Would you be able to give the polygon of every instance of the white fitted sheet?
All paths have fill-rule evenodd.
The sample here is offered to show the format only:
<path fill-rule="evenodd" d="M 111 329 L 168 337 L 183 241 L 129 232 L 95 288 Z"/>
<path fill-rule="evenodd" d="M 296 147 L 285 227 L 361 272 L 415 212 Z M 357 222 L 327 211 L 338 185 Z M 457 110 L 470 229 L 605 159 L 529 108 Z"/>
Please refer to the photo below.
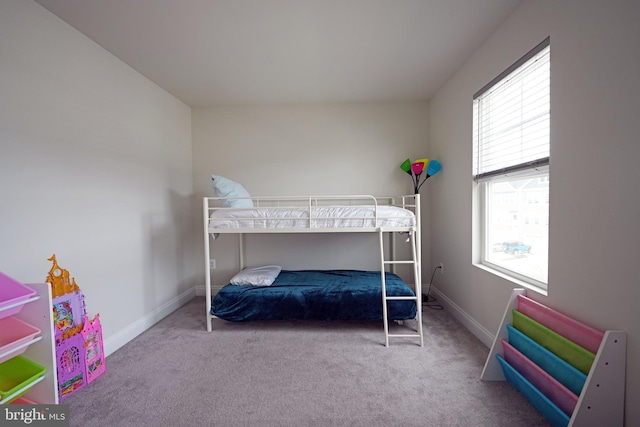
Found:
<path fill-rule="evenodd" d="M 312 207 L 310 216 L 308 207 L 290 208 L 280 208 L 274 207 L 247 209 L 217 209 L 210 215 L 209 228 L 218 230 L 239 229 L 287 229 L 298 228 L 302 229 L 315 228 L 327 229 L 334 228 L 360 228 L 393 227 L 408 228 L 416 225 L 415 214 L 410 210 L 394 206 L 324 206 L 320 207 Z"/>

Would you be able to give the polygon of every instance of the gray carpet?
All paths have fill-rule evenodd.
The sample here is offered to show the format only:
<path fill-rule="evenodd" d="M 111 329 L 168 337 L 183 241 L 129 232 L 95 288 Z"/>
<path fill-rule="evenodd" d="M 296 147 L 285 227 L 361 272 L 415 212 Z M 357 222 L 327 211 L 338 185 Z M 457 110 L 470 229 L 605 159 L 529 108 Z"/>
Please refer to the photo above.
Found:
<path fill-rule="evenodd" d="M 396 338 L 385 348 L 382 322 L 335 322 L 285 321 L 233 323 L 214 318 L 214 333 L 205 332 L 204 298 L 196 298 L 106 358 L 106 374 L 62 402 L 70 404 L 71 426 L 101 426 L 221 426 L 490 426 L 550 426 L 534 408 L 506 382 L 482 382 L 479 378 L 489 350 L 447 312 L 424 308 L 425 348 L 418 347 L 416 338 Z"/>

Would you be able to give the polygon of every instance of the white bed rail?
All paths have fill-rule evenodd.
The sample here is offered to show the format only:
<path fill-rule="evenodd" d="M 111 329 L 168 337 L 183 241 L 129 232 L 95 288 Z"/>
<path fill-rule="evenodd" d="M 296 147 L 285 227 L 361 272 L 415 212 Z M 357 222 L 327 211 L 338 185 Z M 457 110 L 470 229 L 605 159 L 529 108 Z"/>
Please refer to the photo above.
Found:
<path fill-rule="evenodd" d="M 204 197 L 204 220 L 209 221 L 205 225 L 209 233 L 275 233 L 298 232 L 306 233 L 313 232 L 341 232 L 376 231 L 380 226 L 391 231 L 404 231 L 416 227 L 417 219 L 408 226 L 406 222 L 407 218 L 403 211 L 393 212 L 385 209 L 394 207 L 415 212 L 419 207 L 419 195 L 409 195 L 393 197 L 387 196 L 378 197 L 369 195 L 331 195 L 321 196 L 252 197 L 250 198 Z M 224 203 L 241 200 L 251 200 L 254 207 L 224 207 Z M 261 222 L 278 222 L 277 226 L 256 227 L 252 224 Z M 343 211 L 350 208 L 355 212 L 345 217 Z M 293 211 L 297 214 L 294 218 L 285 216 Z M 224 226 L 225 222 L 234 222 L 233 226 Z M 288 225 L 285 220 L 293 221 Z M 342 222 L 343 225 L 334 225 Z"/>

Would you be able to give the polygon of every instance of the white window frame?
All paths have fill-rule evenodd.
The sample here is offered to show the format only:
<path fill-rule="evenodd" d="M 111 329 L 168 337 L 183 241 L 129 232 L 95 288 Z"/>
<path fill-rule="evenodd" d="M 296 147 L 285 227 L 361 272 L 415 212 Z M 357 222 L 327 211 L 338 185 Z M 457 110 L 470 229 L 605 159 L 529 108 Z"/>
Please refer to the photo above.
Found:
<path fill-rule="evenodd" d="M 473 233 L 480 238 L 475 244 L 479 254 L 476 264 L 502 276 L 546 293 L 549 279 L 542 281 L 535 278 L 507 268 L 489 260 L 489 255 L 493 250 L 493 244 L 487 236 L 490 216 L 489 206 L 490 200 L 487 192 L 488 182 L 513 181 L 528 177 L 549 180 L 549 156 L 526 161 L 519 164 L 512 164 L 484 173 L 480 173 L 476 166 L 478 150 L 477 129 L 476 101 L 483 94 L 509 77 L 513 73 L 539 54 L 550 48 L 550 39 L 547 38 L 510 67 L 486 85 L 474 95 L 474 121 L 473 125 L 474 139 L 474 169 L 473 174 L 476 185 L 477 199 L 476 212 L 480 219 L 475 223 L 480 228 L 478 233 Z M 530 205 L 540 205 L 540 200 L 536 203 Z M 548 251 L 547 253 L 547 266 L 548 264 Z"/>

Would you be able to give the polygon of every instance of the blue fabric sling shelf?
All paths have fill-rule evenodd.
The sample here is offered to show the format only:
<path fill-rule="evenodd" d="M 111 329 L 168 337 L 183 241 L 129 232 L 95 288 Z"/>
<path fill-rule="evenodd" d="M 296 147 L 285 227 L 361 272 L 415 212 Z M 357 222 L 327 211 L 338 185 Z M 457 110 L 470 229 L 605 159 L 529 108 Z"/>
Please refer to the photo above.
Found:
<path fill-rule="evenodd" d="M 508 381 L 555 427 L 574 426 L 624 426 L 624 414 L 626 361 L 626 332 L 610 330 L 602 332 L 527 297 L 525 289 L 513 289 L 499 329 L 492 346 L 481 376 L 484 381 Z"/>

